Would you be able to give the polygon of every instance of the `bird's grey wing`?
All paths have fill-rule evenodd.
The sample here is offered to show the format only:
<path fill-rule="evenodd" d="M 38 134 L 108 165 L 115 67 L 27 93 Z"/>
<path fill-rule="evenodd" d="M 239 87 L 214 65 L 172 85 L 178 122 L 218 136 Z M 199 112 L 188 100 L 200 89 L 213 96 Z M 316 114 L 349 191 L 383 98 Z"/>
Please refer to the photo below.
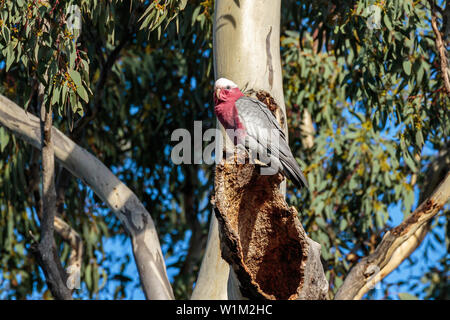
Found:
<path fill-rule="evenodd" d="M 239 114 L 245 115 L 248 113 L 252 116 L 259 115 L 259 120 L 261 120 L 260 125 L 266 128 L 271 128 L 278 129 L 279 133 L 282 138 L 286 139 L 284 132 L 280 126 L 280 125 L 267 106 L 262 102 L 256 99 L 249 97 L 244 96 L 236 101 L 236 107 Z"/>
<path fill-rule="evenodd" d="M 263 146 L 268 149 L 268 145 L 270 138 L 271 130 L 275 131 L 278 129 L 269 116 L 265 113 L 263 108 L 258 104 L 257 100 L 247 97 L 242 97 L 236 101 L 235 105 L 237 110 L 239 119 L 242 123 L 248 136 L 256 140 Z"/>
<path fill-rule="evenodd" d="M 260 155 L 265 155 L 270 154 L 270 158 L 276 162 L 279 160 L 280 166 L 279 170 L 282 171 L 294 182 L 300 186 L 307 186 L 306 178 L 304 176 L 287 143 L 285 135 L 278 122 L 265 104 L 255 99 L 248 97 L 242 97 L 235 102 L 239 118 L 243 125 L 248 136 L 246 140 L 247 146 L 252 152 L 256 152 Z"/>

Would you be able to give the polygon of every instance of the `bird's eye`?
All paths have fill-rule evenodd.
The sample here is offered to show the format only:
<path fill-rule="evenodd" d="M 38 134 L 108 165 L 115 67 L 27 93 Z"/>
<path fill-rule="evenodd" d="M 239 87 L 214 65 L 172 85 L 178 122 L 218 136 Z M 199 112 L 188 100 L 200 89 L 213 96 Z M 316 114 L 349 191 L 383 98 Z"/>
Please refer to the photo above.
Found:
<path fill-rule="evenodd" d="M 230 85 L 227 85 L 226 88 L 228 91 L 230 89 Z"/>

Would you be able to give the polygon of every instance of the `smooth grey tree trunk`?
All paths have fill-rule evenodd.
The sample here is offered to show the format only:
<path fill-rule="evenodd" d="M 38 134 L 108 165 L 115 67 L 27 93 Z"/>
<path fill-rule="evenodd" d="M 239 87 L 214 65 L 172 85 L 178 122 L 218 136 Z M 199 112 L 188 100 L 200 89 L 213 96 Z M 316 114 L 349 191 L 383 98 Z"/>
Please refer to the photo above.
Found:
<path fill-rule="evenodd" d="M 214 69 L 215 79 L 225 77 L 235 82 L 239 87 L 244 89 L 263 90 L 271 93 L 282 111 L 282 115 L 285 120 L 284 94 L 282 87 L 282 80 L 279 45 L 281 0 L 263 0 L 259 1 L 239 0 L 232 1 L 228 0 L 216 0 L 213 31 Z M 205 256 L 203 260 L 196 286 L 193 292 L 192 299 L 228 299 L 227 293 L 229 274 L 228 264 L 221 257 L 220 244 L 217 219 L 213 213 Z M 224 134 L 223 128 L 219 125 Z M 227 139 L 225 143 L 230 143 Z"/>

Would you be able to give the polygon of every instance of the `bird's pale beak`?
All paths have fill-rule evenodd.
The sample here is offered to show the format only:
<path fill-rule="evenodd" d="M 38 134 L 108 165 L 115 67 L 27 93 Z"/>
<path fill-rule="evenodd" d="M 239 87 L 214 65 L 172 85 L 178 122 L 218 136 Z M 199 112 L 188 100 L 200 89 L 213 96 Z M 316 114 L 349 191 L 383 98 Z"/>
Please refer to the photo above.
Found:
<path fill-rule="evenodd" d="M 220 90 L 218 87 L 215 91 L 216 96 L 219 101 L 220 99 Z"/>

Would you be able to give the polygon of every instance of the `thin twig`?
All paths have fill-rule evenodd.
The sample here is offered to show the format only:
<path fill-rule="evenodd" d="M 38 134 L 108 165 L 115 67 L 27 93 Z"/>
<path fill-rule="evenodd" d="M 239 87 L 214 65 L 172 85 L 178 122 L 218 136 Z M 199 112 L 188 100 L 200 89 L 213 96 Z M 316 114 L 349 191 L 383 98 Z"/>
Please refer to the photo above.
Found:
<path fill-rule="evenodd" d="M 437 26 L 436 6 L 433 0 L 429 0 L 431 8 L 431 25 L 436 37 L 435 40 L 436 47 L 438 51 L 440 59 L 440 69 L 442 77 L 444 81 L 444 85 L 448 96 L 450 96 L 450 82 L 448 70 L 448 62 L 446 50 L 442 37 L 442 35 Z"/>

